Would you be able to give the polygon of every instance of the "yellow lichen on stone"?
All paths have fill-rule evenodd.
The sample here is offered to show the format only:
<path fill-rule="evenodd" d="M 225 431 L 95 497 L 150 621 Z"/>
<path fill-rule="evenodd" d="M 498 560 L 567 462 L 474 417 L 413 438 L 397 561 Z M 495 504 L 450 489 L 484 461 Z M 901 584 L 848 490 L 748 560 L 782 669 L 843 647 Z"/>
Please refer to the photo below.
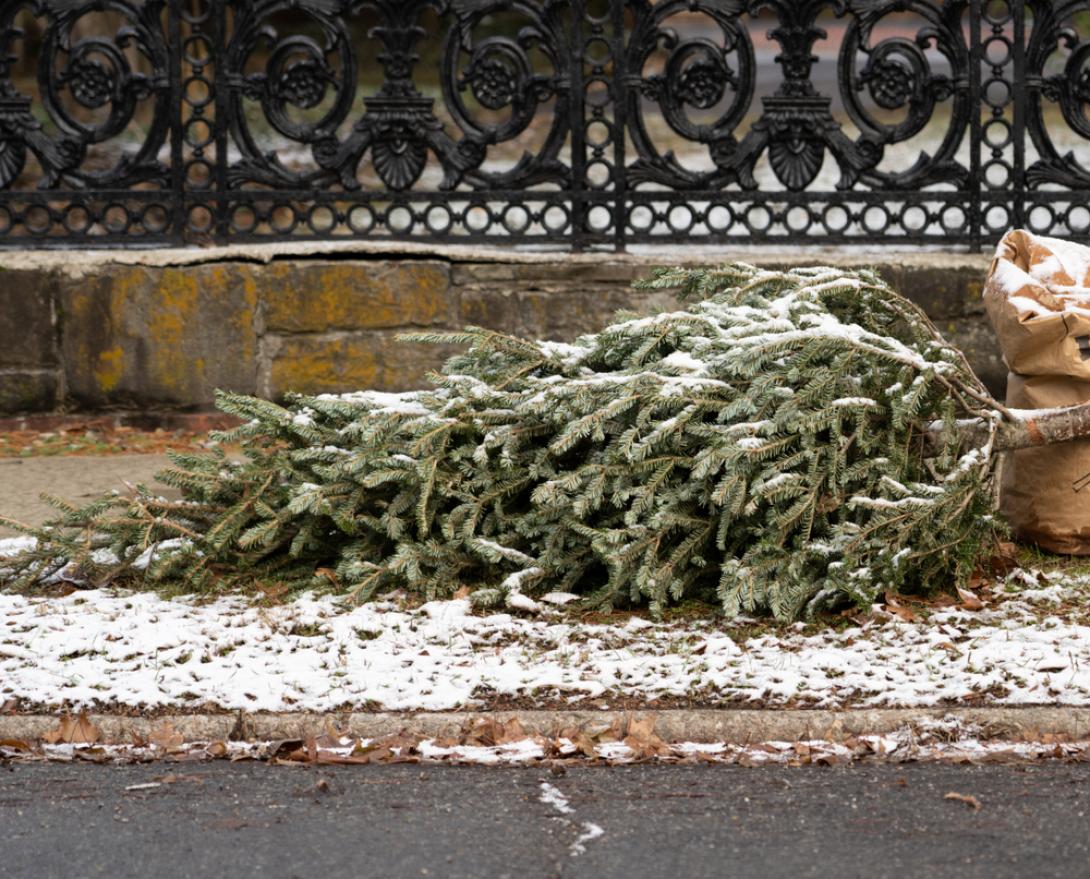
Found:
<path fill-rule="evenodd" d="M 367 332 L 324 336 L 290 336 L 279 339 L 270 364 L 269 382 L 272 395 L 278 397 L 289 391 L 307 394 L 351 391 L 369 389 L 392 391 L 408 390 L 427 386 L 426 373 L 439 368 L 455 350 L 449 346 L 420 345 L 396 341 L 395 333 Z"/>
<path fill-rule="evenodd" d="M 275 264 L 269 267 L 262 292 L 267 326 L 271 331 L 310 332 L 426 326 L 444 322 L 450 308 L 448 267 L 438 263 L 375 264 L 346 262 L 313 265 Z"/>
<path fill-rule="evenodd" d="M 104 393 L 108 393 L 118 386 L 124 373 L 124 349 L 119 345 L 99 353 L 94 371 L 96 382 L 98 386 Z"/>
<path fill-rule="evenodd" d="M 230 263 L 186 268 L 116 267 L 90 284 L 73 282 L 61 290 L 66 329 L 64 343 L 69 363 L 83 362 L 84 372 L 68 369 L 69 387 L 75 398 L 94 404 L 124 402 L 133 397 L 170 403 L 210 403 L 217 386 L 247 392 L 256 390 L 257 358 L 257 284 L 251 274 Z"/>

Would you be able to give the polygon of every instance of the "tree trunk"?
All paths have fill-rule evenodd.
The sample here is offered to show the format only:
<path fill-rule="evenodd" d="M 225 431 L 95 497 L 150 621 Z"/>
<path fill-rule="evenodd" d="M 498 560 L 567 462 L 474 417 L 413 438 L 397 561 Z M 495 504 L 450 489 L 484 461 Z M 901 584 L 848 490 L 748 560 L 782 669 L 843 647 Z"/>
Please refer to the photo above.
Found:
<path fill-rule="evenodd" d="M 1011 410 L 1017 418 L 1000 422 L 993 449 L 998 452 L 1046 445 L 1090 437 L 1090 403 L 1070 407 L 1038 410 Z M 958 429 L 960 434 L 973 446 L 983 446 L 988 440 L 989 428 L 985 420 L 976 419 L 958 423 Z M 926 444 L 933 448 L 937 446 L 941 437 L 940 429 L 935 427 L 925 439 Z"/>

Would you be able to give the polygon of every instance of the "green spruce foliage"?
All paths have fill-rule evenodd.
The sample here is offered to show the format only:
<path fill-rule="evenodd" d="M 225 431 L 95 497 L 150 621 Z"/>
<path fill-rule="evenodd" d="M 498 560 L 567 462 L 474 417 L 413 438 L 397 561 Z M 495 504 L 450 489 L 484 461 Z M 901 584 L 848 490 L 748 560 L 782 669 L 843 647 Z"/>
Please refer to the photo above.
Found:
<path fill-rule="evenodd" d="M 48 527 L 30 530 L 38 545 L 8 565 L 8 586 L 30 589 L 58 571 L 94 585 L 113 582 L 212 593 L 260 583 L 335 590 L 362 600 L 399 588 L 432 600 L 467 587 L 476 603 L 489 606 L 547 592 L 574 591 L 596 608 L 646 602 L 655 614 L 679 599 L 705 598 L 729 614 L 770 613 L 782 621 L 847 601 L 868 605 L 884 590 L 927 591 L 963 582 L 993 536 L 991 448 L 963 448 L 955 424 L 960 417 L 996 418 L 993 403 L 958 351 L 946 343 L 923 314 L 872 273 L 816 268 L 779 273 L 733 264 L 714 271 L 661 270 L 641 287 L 678 289 L 696 304 L 650 317 L 623 316 L 604 330 L 569 344 L 531 341 L 473 327 L 460 334 L 413 336 L 416 341 L 465 344 L 428 391 L 295 397 L 285 406 L 241 395 L 221 394 L 219 407 L 247 421 L 219 438 L 243 446 L 245 462 L 232 462 L 224 454 L 174 455 L 161 480 L 182 490 L 184 500 L 167 501 L 142 486 L 134 497 L 109 496 L 82 510 L 66 506 Z"/>

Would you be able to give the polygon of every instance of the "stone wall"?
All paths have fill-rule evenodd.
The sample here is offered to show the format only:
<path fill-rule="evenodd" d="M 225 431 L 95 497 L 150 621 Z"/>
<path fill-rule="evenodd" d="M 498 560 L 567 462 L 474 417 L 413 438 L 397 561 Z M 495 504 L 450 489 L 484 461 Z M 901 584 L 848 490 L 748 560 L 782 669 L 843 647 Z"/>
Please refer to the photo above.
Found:
<path fill-rule="evenodd" d="M 923 305 L 942 330 L 967 352 L 975 368 L 994 390 L 1002 391 L 1005 373 L 979 297 L 987 256 L 930 254 L 795 255 L 780 253 L 665 253 L 648 256 L 533 254 L 491 250 L 401 248 L 401 252 L 368 252 L 358 247 L 311 247 L 308 254 L 264 247 L 224 250 L 0 254 L 0 412 L 142 409 L 207 409 L 216 387 L 277 398 L 288 391 L 329 392 L 367 388 L 402 390 L 421 386 L 428 371 L 439 367 L 451 349 L 398 342 L 394 337 L 405 331 L 455 329 L 471 324 L 537 337 L 563 340 L 602 327 L 619 308 L 647 312 L 676 304 L 669 295 L 632 291 L 629 282 L 661 263 L 716 263 L 734 257 L 773 267 L 818 262 L 877 267 L 895 286 Z"/>

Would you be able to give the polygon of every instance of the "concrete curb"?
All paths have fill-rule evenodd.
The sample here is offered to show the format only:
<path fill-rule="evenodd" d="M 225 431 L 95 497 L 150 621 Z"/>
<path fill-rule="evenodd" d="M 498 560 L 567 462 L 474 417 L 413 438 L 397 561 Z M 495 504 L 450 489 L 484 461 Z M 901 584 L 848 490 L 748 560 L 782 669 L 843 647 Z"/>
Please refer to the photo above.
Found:
<path fill-rule="evenodd" d="M 626 718 L 654 718 L 656 733 L 667 741 L 744 743 L 815 740 L 841 742 L 854 736 L 888 733 L 920 721 L 954 718 L 963 724 L 977 727 L 981 738 L 1024 741 L 1055 737 L 1073 741 L 1090 738 L 1090 707 L 979 708 L 800 710 L 705 709 L 568 711 L 533 710 L 488 712 L 338 713 L 167 714 L 154 717 L 89 714 L 88 718 L 103 734 L 103 743 L 129 743 L 135 735 L 145 737 L 157 726 L 168 721 L 187 741 L 270 740 L 303 737 L 333 729 L 367 739 L 397 733 L 423 738 L 453 736 L 476 719 L 490 717 L 505 721 L 516 717 L 530 735 L 553 735 L 568 727 L 601 729 Z M 0 715 L 0 739 L 37 740 L 58 724 L 56 715 Z"/>

